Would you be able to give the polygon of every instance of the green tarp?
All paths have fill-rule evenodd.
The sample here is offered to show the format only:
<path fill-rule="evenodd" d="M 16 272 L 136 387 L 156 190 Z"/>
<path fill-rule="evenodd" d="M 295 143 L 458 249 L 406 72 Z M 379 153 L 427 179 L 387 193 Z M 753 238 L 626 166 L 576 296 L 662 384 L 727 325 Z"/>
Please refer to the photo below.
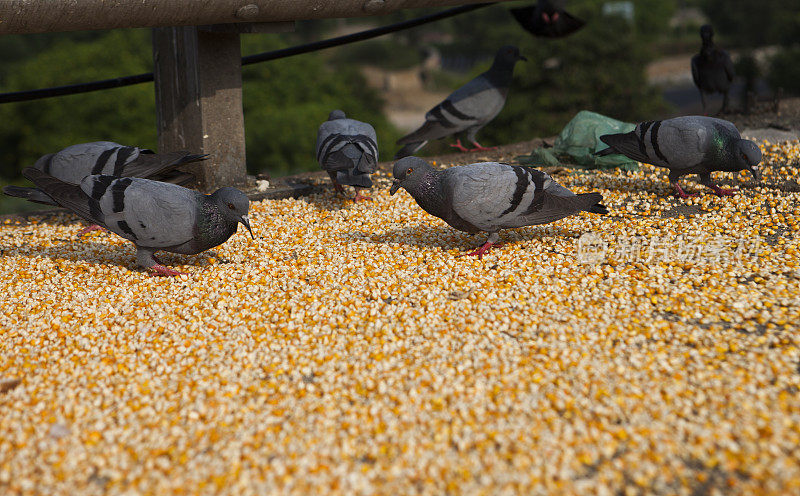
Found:
<path fill-rule="evenodd" d="M 520 162 L 527 165 L 552 166 L 558 166 L 562 164 L 558 157 L 562 156 L 566 161 L 590 168 L 621 168 L 625 170 L 638 170 L 638 162 L 618 154 L 599 157 L 593 153 L 608 147 L 598 139 L 600 135 L 630 132 L 635 128 L 634 124 L 620 121 L 592 112 L 584 110 L 578 113 L 563 129 L 556 139 L 552 148 L 541 147 L 536 149 L 528 156 L 519 157 Z"/>

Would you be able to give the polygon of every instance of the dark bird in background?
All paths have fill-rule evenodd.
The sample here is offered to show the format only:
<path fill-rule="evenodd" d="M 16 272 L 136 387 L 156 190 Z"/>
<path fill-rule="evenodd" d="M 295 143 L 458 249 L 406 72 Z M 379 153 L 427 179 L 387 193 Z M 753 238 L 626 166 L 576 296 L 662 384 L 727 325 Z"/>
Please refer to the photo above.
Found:
<path fill-rule="evenodd" d="M 402 186 L 425 211 L 442 219 L 454 228 L 472 234 L 483 232 L 490 233 L 487 241 L 479 248 L 467 255 L 475 255 L 480 258 L 498 242 L 501 229 L 549 223 L 583 211 L 601 214 L 609 212 L 601 203 L 602 195 L 596 192 L 592 193 L 576 194 L 552 180 L 548 174 L 529 167 L 517 166 L 494 162 L 487 162 L 437 169 L 418 157 L 407 157 L 400 160 L 394 165 L 393 174 L 395 179 L 389 191 L 393 196 Z"/>
<path fill-rule="evenodd" d="M 181 151 L 157 154 L 150 150 L 106 141 L 100 141 L 73 145 L 54 153 L 44 155 L 36 161 L 33 167 L 62 181 L 78 185 L 85 176 L 93 174 L 104 174 L 119 177 L 139 177 L 182 185 L 186 185 L 194 181 L 195 175 L 180 169 L 182 165 L 206 159 L 208 155 L 198 155 L 185 151 Z M 6 195 L 25 199 L 29 201 L 48 205 L 59 206 L 56 202 L 40 189 L 33 187 L 4 186 L 3 191 Z M 97 229 L 97 226 L 90 226 L 78 234 L 81 235 L 89 231 Z"/>
<path fill-rule="evenodd" d="M 555 38 L 567 36 L 580 29 L 585 25 L 584 21 L 573 16 L 564 10 L 564 1 L 552 0 L 539 0 L 536 4 L 528 7 L 512 8 L 510 11 L 519 24 L 526 30 L 536 36 L 550 38 Z"/>
<path fill-rule="evenodd" d="M 319 128 L 316 145 L 316 156 L 320 165 L 329 175 L 336 191 L 345 194 L 342 184 L 355 186 L 356 194 L 352 201 L 357 201 L 371 198 L 361 195 L 360 188 L 369 188 L 373 185 L 370 175 L 376 171 L 378 156 L 378 149 L 376 132 L 370 124 L 347 118 L 344 112 L 340 110 L 334 110 L 329 114 L 329 118 Z"/>
<path fill-rule="evenodd" d="M 173 184 L 138 178 L 122 178 L 106 175 L 89 175 L 82 179 L 79 185 L 64 182 L 36 168 L 27 167 L 22 174 L 59 205 L 87 220 L 132 241 L 137 249 L 137 263 L 157 275 L 174 276 L 181 273 L 163 266 L 153 255 L 158 250 L 182 254 L 196 254 L 226 242 L 236 231 L 240 222 L 253 234 L 248 220 L 249 200 L 239 189 L 224 187 L 208 195 Z"/>
<path fill-rule="evenodd" d="M 678 196 L 684 198 L 697 195 L 685 193 L 677 181 L 682 175 L 699 174 L 701 183 L 711 189 L 719 196 L 732 196 L 735 191 L 720 188 L 711 178 L 711 171 L 737 172 L 743 170 L 749 170 L 755 180 L 760 180 L 760 173 L 757 166 L 761 160 L 761 151 L 753 141 L 742 139 L 738 130 L 731 122 L 720 119 L 702 116 L 686 116 L 666 120 L 641 122 L 632 132 L 604 135 L 598 138 L 610 147 L 600 151 L 596 155 L 622 154 L 634 160 L 670 169 L 668 177 Z"/>
<path fill-rule="evenodd" d="M 694 56 L 691 61 L 692 76 L 695 84 L 700 91 L 703 113 L 707 115 L 706 106 L 706 94 L 722 93 L 724 97 L 721 113 L 729 112 L 729 93 L 731 84 L 735 75 L 733 63 L 727 51 L 717 48 L 713 41 L 714 32 L 712 26 L 705 25 L 700 28 L 700 35 L 702 39 L 702 45 L 700 53 Z"/>
<path fill-rule="evenodd" d="M 515 65 L 519 60 L 528 60 L 521 55 L 517 47 L 505 46 L 499 49 L 490 68 L 458 89 L 425 114 L 426 121 L 420 128 L 397 141 L 398 145 L 405 145 L 395 154 L 395 160 L 415 153 L 431 140 L 439 139 L 466 131 L 466 138 L 476 147 L 471 150 L 466 149 L 461 143 L 460 137 L 453 146 L 462 151 L 488 150 L 476 141 L 476 135 L 479 130 L 498 115 L 504 106 L 512 79 Z"/>

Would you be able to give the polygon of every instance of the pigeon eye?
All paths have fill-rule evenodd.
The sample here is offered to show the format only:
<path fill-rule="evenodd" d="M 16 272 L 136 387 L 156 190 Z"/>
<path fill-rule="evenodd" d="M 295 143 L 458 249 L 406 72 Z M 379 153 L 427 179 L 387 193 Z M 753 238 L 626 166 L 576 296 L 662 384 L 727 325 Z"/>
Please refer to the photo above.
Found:
<path fill-rule="evenodd" d="M 409 168 L 407 171 L 407 174 L 409 174 L 413 172 L 413 168 Z"/>
<path fill-rule="evenodd" d="M 232 203 L 228 203 L 227 205 L 229 209 L 234 210 L 235 208 L 233 204 Z"/>

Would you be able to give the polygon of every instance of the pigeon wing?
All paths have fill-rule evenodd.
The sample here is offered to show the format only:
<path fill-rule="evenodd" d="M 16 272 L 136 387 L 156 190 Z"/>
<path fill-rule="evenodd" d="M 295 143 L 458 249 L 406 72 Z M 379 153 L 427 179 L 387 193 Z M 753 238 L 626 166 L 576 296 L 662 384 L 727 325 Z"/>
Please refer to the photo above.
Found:
<path fill-rule="evenodd" d="M 81 187 L 92 199 L 91 208 L 101 211 L 106 227 L 110 230 L 140 246 L 154 248 L 169 248 L 189 242 L 196 234 L 199 208 L 198 199 L 201 194 L 177 185 L 144 179 L 134 178 L 117 178 L 101 176 L 89 176 L 82 181 Z"/>

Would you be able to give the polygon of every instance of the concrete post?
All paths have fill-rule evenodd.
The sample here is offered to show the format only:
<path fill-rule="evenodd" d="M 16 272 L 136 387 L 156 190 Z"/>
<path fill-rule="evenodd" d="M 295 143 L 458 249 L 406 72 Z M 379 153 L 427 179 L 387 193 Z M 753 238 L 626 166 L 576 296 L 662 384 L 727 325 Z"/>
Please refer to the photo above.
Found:
<path fill-rule="evenodd" d="M 184 27 L 154 28 L 153 33 L 154 68 L 159 151 L 164 152 L 184 149 L 197 153 L 209 153 L 209 159 L 194 166 L 198 181 L 197 188 L 208 192 L 222 186 L 243 186 L 246 182 L 245 141 L 242 104 L 241 54 L 239 33 L 207 30 L 191 26 Z"/>

